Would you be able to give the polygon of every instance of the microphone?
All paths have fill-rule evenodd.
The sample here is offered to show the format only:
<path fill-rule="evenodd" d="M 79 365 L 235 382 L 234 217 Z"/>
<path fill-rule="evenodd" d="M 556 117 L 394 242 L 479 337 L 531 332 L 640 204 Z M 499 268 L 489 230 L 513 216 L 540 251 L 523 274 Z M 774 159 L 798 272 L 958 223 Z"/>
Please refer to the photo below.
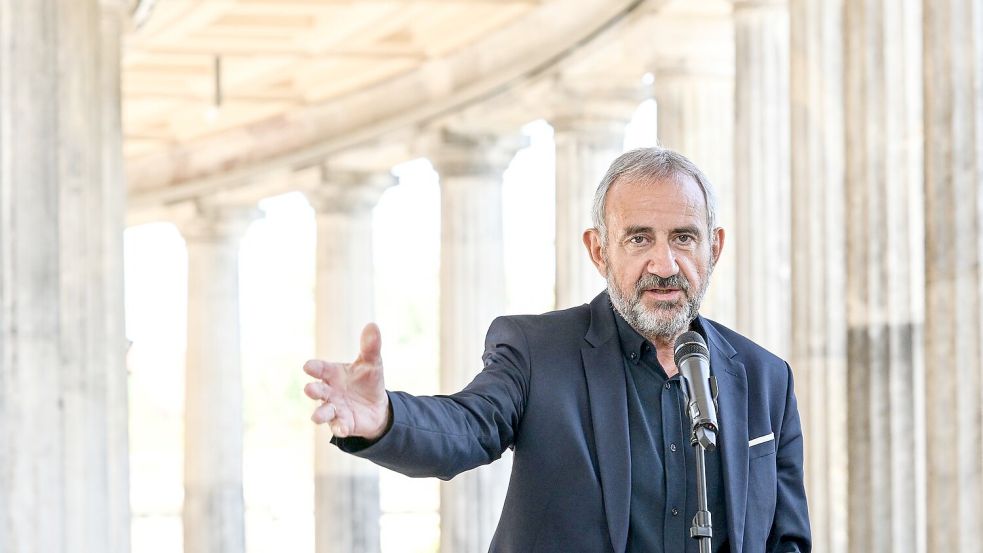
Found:
<path fill-rule="evenodd" d="M 718 427 L 715 401 L 716 403 L 717 390 L 715 378 L 710 376 L 709 351 L 701 335 L 693 330 L 684 333 L 676 339 L 674 349 L 674 361 L 686 384 L 689 412 L 691 416 L 694 445 L 697 440 L 706 451 L 715 450 Z"/>

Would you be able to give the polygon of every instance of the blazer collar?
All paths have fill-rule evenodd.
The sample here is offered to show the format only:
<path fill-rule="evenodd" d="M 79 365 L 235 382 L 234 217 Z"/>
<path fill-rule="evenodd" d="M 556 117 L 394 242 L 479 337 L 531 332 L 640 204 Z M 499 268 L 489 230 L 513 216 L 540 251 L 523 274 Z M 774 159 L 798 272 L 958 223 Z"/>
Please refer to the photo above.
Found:
<path fill-rule="evenodd" d="M 612 306 L 607 291 L 599 293 L 589 304 L 590 314 L 590 321 L 588 330 L 585 336 L 585 340 L 592 346 L 597 347 L 603 344 L 616 335 L 617 329 Z"/>
<path fill-rule="evenodd" d="M 595 440 L 603 503 L 612 545 L 615 552 L 625 552 L 628 534 L 630 497 L 630 460 L 627 403 L 627 384 L 625 378 L 623 357 L 617 335 L 616 324 L 607 293 L 603 292 L 590 303 L 590 325 L 581 350 L 587 384 L 590 413 Z"/>
<path fill-rule="evenodd" d="M 617 334 L 616 323 L 607 293 L 602 291 L 590 304 L 590 324 L 581 350 L 588 390 L 588 399 L 596 446 L 603 501 L 610 536 L 614 552 L 624 551 L 627 544 L 630 502 L 630 440 L 628 428 L 627 395 L 623 356 Z M 720 425 L 720 443 L 726 499 L 729 540 L 734 551 L 741 553 L 746 509 L 748 473 L 747 382 L 745 369 L 732 345 L 718 331 L 714 322 L 701 318 L 711 356 L 711 372 L 717 378 Z"/>

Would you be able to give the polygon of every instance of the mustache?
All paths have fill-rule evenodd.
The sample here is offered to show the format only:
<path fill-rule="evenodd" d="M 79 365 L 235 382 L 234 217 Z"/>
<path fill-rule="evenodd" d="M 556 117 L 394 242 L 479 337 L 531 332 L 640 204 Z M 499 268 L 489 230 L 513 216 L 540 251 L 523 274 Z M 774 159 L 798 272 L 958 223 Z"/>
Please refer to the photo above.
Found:
<path fill-rule="evenodd" d="M 645 290 L 655 288 L 678 288 L 684 292 L 688 293 L 690 286 L 689 281 L 677 273 L 668 277 L 663 277 L 652 274 L 647 275 L 638 280 L 635 288 L 636 296 L 639 296 Z"/>

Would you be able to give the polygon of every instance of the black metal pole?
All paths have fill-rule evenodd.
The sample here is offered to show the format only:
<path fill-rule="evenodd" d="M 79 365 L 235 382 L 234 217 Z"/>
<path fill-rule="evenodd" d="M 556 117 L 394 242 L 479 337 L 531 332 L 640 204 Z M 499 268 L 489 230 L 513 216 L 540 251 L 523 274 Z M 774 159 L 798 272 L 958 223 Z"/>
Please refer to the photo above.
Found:
<path fill-rule="evenodd" d="M 691 440 L 696 456 L 696 472 L 698 499 L 698 509 L 694 517 L 690 531 L 690 536 L 699 541 L 700 553 L 711 553 L 712 526 L 711 515 L 708 506 L 707 488 L 705 462 L 705 451 L 703 446 L 697 438 L 697 429 L 694 429 Z"/>

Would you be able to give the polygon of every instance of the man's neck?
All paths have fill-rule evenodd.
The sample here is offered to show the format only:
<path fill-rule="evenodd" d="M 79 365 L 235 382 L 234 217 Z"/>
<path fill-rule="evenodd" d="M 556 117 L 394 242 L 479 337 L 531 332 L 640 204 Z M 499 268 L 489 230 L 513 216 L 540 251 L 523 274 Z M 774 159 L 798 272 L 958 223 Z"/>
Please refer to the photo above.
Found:
<path fill-rule="evenodd" d="M 662 337 L 647 338 L 655 346 L 658 359 L 660 364 L 670 379 L 678 373 L 678 369 L 675 364 L 674 355 L 674 347 L 677 335 L 670 338 Z"/>

